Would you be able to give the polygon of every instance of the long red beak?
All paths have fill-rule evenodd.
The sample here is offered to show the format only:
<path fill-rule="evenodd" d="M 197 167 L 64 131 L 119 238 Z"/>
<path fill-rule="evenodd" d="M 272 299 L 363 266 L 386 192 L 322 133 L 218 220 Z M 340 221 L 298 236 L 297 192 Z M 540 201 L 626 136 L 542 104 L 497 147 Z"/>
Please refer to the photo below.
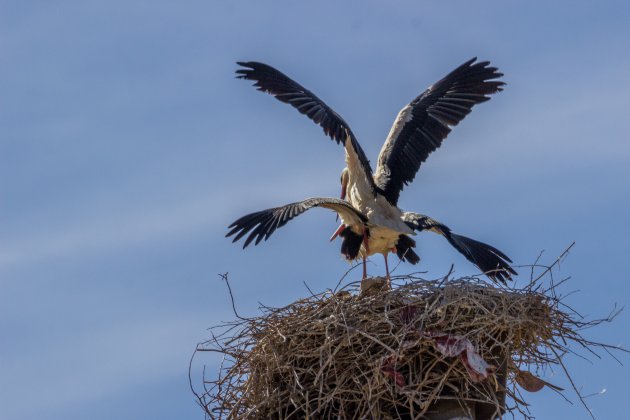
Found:
<path fill-rule="evenodd" d="M 346 228 L 345 224 L 341 224 L 339 227 L 333 234 L 330 238 L 329 240 L 332 241 Z"/>

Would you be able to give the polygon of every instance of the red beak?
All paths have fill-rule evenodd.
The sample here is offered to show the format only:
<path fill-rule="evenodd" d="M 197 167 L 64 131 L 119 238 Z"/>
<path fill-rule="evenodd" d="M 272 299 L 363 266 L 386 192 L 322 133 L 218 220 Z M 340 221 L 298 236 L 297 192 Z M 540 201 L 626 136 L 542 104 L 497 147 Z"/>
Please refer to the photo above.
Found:
<path fill-rule="evenodd" d="M 341 224 L 339 227 L 330 238 L 330 241 L 332 241 L 346 228 L 345 224 Z"/>

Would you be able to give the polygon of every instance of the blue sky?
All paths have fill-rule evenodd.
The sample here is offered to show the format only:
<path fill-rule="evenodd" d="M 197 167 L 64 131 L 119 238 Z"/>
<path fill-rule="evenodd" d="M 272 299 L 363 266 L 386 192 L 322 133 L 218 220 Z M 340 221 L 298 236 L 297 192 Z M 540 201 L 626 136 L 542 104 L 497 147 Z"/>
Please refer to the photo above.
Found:
<path fill-rule="evenodd" d="M 188 359 L 197 342 L 207 338 L 207 327 L 232 318 L 227 292 L 216 273 L 229 272 L 239 311 L 256 315 L 257 302 L 284 306 L 307 293 L 303 281 L 316 291 L 334 286 L 348 267 L 339 255 L 339 246 L 326 240 L 336 226 L 331 213 L 314 210 L 283 228 L 267 244 L 244 251 L 223 238 L 228 224 L 245 213 L 313 196 L 337 196 L 344 153 L 306 118 L 232 76 L 238 60 L 256 60 L 275 65 L 317 93 L 348 121 L 373 163 L 397 111 L 426 87 L 472 55 L 490 60 L 505 73 L 506 90 L 475 109 L 423 166 L 414 183 L 401 194 L 401 207 L 429 214 L 461 233 L 498 246 L 518 264 L 531 264 L 542 250 L 548 263 L 573 241 L 578 242 L 557 276 L 573 278 L 562 287 L 572 305 L 586 315 L 602 316 L 616 303 L 627 306 L 630 294 L 627 278 L 629 182 L 630 4 L 621 1 L 491 2 L 366 1 L 358 2 L 129 1 L 3 1 L 0 5 L 0 342 L 0 417 L 8 419 L 139 419 L 203 418 L 186 384 Z M 587 399 L 598 418 L 621 418 L 627 414 L 627 371 L 608 358 L 590 363 L 570 357 L 568 363 L 584 393 L 607 392 Z M 420 236 L 421 266 L 398 266 L 397 274 L 426 269 L 428 277 L 438 277 L 455 264 L 457 275 L 475 272 L 441 237 Z M 529 397 L 537 419 L 589 418 L 572 393 L 573 406 L 547 390 Z M 629 313 L 624 311 L 613 325 L 604 325 L 588 333 L 592 339 L 630 346 Z M 384 271 L 381 259 L 375 258 L 367 269 L 378 275 Z M 568 388 L 560 371 L 545 379 Z"/>

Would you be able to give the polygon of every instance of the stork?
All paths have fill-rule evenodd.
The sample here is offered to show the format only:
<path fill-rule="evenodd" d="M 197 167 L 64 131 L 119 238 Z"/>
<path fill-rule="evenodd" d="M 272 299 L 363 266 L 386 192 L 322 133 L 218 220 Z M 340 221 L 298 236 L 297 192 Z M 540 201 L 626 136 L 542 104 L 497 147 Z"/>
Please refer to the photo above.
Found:
<path fill-rule="evenodd" d="M 332 140 L 344 146 L 346 166 L 342 173 L 342 198 L 346 200 L 357 210 L 366 216 L 371 226 L 367 242 L 361 246 L 360 253 L 365 268 L 365 257 L 377 253 L 383 254 L 388 278 L 387 254 L 394 251 L 402 260 L 415 264 L 419 262 L 419 257 L 413 250 L 416 244 L 410 236 L 425 229 L 440 234 L 455 248 L 493 280 L 504 283 L 516 273 L 510 265 L 511 261 L 506 255 L 489 245 L 454 233 L 446 226 L 424 215 L 403 212 L 397 205 L 400 193 L 414 178 L 421 165 L 433 151 L 439 148 L 451 129 L 470 113 L 474 105 L 487 101 L 490 95 L 502 90 L 503 82 L 497 80 L 503 75 L 487 61 L 478 62 L 474 57 L 460 65 L 414 99 L 399 112 L 382 147 L 378 157 L 376 172 L 372 172 L 369 161 L 346 121 L 316 95 L 271 66 L 258 62 L 237 62 L 242 68 L 237 70 L 237 77 L 253 81 L 258 90 L 271 94 L 279 100 L 291 105 L 321 127 Z M 343 221 L 337 232 L 344 231 Z"/>

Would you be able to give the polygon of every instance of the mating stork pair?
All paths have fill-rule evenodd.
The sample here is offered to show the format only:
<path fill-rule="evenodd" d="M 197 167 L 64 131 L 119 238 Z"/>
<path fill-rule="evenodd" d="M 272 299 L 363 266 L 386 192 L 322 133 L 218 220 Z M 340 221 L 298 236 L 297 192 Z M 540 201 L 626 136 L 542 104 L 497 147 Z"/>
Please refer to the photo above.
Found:
<path fill-rule="evenodd" d="M 314 94 L 273 67 L 257 62 L 239 62 L 238 78 L 253 80 L 258 90 L 269 93 L 281 101 L 289 104 L 323 128 L 325 134 L 338 143 L 344 145 L 347 166 L 341 174 L 342 198 L 311 198 L 298 202 L 249 214 L 231 224 L 227 237 L 234 235 L 233 243 L 249 233 L 244 243 L 243 249 L 254 240 L 256 245 L 263 239 L 267 240 L 276 229 L 311 208 L 322 207 L 336 211 L 342 223 L 330 239 L 342 236 L 341 252 L 348 261 L 363 258 L 363 278 L 367 276 L 366 257 L 380 253 L 385 257 L 386 274 L 389 279 L 388 254 L 393 251 L 402 260 L 416 265 L 420 259 L 413 249 L 417 243 L 409 236 L 428 229 L 445 237 L 449 243 L 493 280 L 504 283 L 516 273 L 510 265 L 511 261 L 507 256 L 492 246 L 454 233 L 445 225 L 425 215 L 403 211 L 397 207 L 399 195 L 404 186 L 412 181 L 422 162 L 441 145 L 453 126 L 457 125 L 471 110 L 473 106 L 491 99 L 487 96 L 502 90 L 503 82 L 496 80 L 503 75 L 487 61 L 477 63 L 474 57 L 458 67 L 422 93 L 400 111 L 378 156 L 376 172 L 372 172 L 368 159 L 348 125 L 341 117 Z"/>

